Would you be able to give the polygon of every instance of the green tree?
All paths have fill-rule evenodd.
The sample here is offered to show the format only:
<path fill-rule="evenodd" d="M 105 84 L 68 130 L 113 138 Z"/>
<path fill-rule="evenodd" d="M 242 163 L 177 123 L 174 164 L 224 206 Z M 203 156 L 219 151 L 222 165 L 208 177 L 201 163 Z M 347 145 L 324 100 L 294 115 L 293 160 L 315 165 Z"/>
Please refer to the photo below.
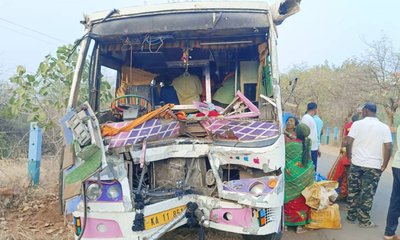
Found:
<path fill-rule="evenodd" d="M 0 158 L 6 158 L 13 157 L 18 155 L 22 152 L 17 150 L 20 150 L 13 147 L 17 145 L 24 147 L 26 152 L 27 146 L 27 138 L 23 136 L 27 135 L 29 128 L 29 124 L 24 121 L 20 118 L 10 119 L 7 109 L 9 100 L 11 96 L 12 89 L 9 83 L 4 82 L 0 82 L 0 138 Z"/>
<path fill-rule="evenodd" d="M 384 108 L 387 118 L 388 124 L 391 128 L 394 123 L 394 116 L 400 104 L 400 52 L 394 48 L 389 39 L 385 35 L 378 40 L 367 44 L 368 48 L 365 54 L 359 61 L 364 65 L 365 73 L 363 77 L 364 83 L 359 88 L 367 94 L 367 100 L 373 101 L 380 105 Z"/>
<path fill-rule="evenodd" d="M 15 87 L 12 92 L 12 95 L 9 101 L 10 112 L 12 116 L 21 115 L 25 115 L 28 121 L 35 121 L 39 122 L 41 126 L 47 128 L 55 126 L 60 116 L 58 113 L 65 112 L 65 108 L 68 98 L 76 61 L 77 54 L 73 53 L 69 61 L 67 61 L 70 49 L 66 46 L 61 46 L 56 53 L 56 58 L 48 54 L 40 64 L 36 73 L 27 73 L 23 66 L 18 66 L 16 74 L 11 77 L 10 81 Z M 87 77 L 87 70 L 85 74 Z"/>
<path fill-rule="evenodd" d="M 366 93 L 360 91 L 359 86 L 364 75 L 363 65 L 354 60 L 348 59 L 340 66 L 335 66 L 331 65 L 327 62 L 321 65 L 310 67 L 301 66 L 292 68 L 287 74 L 283 74 L 281 79 L 282 87 L 282 93 L 284 101 L 291 103 L 296 106 L 294 110 L 284 106 L 289 110 L 301 117 L 304 113 L 308 102 L 313 101 L 317 103 L 321 112 L 321 115 L 326 125 L 337 126 L 343 126 L 351 115 L 355 112 L 356 108 L 364 101 Z M 288 99 L 292 87 L 288 83 L 297 77 L 297 82 L 296 87 L 292 95 Z"/>
<path fill-rule="evenodd" d="M 28 122 L 33 121 L 38 122 L 44 129 L 44 144 L 47 142 L 55 144 L 51 149 L 61 144 L 62 138 L 58 122 L 61 117 L 65 114 L 78 54 L 78 51 L 70 53 L 71 46 L 60 46 L 56 52 L 56 56 L 47 55 L 41 63 L 35 73 L 28 73 L 23 66 L 18 66 L 16 74 L 11 77 L 10 81 L 13 85 L 13 89 L 8 104 L 8 112 L 10 116 L 24 116 Z M 87 101 L 89 66 L 87 59 L 82 76 L 82 83 L 80 86 L 79 102 Z M 102 79 L 101 88 L 102 86 L 102 93 L 100 101 L 111 101 L 111 88 L 108 82 Z"/>

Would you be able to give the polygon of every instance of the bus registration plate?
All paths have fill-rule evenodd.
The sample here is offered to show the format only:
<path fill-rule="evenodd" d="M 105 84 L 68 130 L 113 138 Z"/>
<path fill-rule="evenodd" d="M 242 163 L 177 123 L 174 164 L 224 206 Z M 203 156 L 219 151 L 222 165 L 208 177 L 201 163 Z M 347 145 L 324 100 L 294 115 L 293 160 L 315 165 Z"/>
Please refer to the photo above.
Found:
<path fill-rule="evenodd" d="M 148 230 L 165 224 L 171 221 L 186 209 L 186 205 L 182 206 L 181 206 L 171 209 L 161 212 L 147 216 L 144 218 L 145 230 Z"/>

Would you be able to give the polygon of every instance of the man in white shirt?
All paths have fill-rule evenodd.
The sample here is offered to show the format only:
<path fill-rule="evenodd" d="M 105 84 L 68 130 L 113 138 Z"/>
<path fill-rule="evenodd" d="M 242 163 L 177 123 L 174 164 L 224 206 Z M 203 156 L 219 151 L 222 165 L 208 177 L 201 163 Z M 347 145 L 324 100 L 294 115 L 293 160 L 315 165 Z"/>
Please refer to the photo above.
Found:
<path fill-rule="evenodd" d="M 349 208 L 346 220 L 351 223 L 359 222 L 359 226 L 363 228 L 371 228 L 378 226 L 370 221 L 370 211 L 372 207 L 373 200 L 380 177 L 387 165 L 390 158 L 392 138 L 390 130 L 388 126 L 377 119 L 376 116 L 377 106 L 373 103 L 366 103 L 362 110 L 363 119 L 353 123 L 347 138 L 347 156 L 351 163 L 349 177 L 348 198 Z"/>
<path fill-rule="evenodd" d="M 317 137 L 318 141 L 317 142 L 318 146 L 318 150 L 320 150 L 321 141 L 321 137 L 323 130 L 323 128 L 324 124 L 322 119 L 321 118 L 321 114 L 320 109 L 317 109 L 317 112 L 313 117 L 316 124 L 317 130 Z"/>
<path fill-rule="evenodd" d="M 306 114 L 302 117 L 301 123 L 303 123 L 307 125 L 310 129 L 310 133 L 309 137 L 311 141 L 311 158 L 313 162 L 315 170 L 316 173 L 317 171 L 317 161 L 318 157 L 320 154 L 318 147 L 318 139 L 317 126 L 315 121 L 313 117 L 316 114 L 317 110 L 317 104 L 313 102 L 309 102 L 307 106 L 307 110 Z"/>

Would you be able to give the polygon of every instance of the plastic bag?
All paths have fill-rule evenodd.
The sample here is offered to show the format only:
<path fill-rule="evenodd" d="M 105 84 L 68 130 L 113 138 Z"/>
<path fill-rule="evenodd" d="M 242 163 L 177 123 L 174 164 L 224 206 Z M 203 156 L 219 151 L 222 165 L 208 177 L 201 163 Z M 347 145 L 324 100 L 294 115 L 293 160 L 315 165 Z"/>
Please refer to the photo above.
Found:
<path fill-rule="evenodd" d="M 320 182 L 316 182 L 310 186 L 309 186 L 302 191 L 302 195 L 305 197 L 307 205 L 314 209 L 320 210 L 326 208 L 330 203 L 335 201 L 338 195 L 336 191 L 335 190 L 338 186 L 338 182 L 334 181 L 322 181 Z"/>
<path fill-rule="evenodd" d="M 326 178 L 322 175 L 319 173 L 315 173 L 315 181 L 318 182 L 327 180 L 327 178 Z"/>
<path fill-rule="evenodd" d="M 324 209 L 320 210 L 317 210 L 311 209 L 311 221 L 309 224 L 305 225 L 306 228 L 313 229 L 341 229 L 341 218 L 338 204 L 333 204 Z"/>

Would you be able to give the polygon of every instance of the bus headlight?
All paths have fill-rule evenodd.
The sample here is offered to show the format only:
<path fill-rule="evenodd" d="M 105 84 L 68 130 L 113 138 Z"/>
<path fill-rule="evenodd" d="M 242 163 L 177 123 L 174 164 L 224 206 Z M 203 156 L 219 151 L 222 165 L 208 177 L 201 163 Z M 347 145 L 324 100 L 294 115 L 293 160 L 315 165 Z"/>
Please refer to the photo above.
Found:
<path fill-rule="evenodd" d="M 115 199 L 119 197 L 120 193 L 119 187 L 116 185 L 112 185 L 114 186 L 109 187 L 107 191 L 107 197 L 111 199 Z"/>
<path fill-rule="evenodd" d="M 264 184 L 258 181 L 256 182 L 252 185 L 251 185 L 250 189 L 250 193 L 251 193 L 256 196 L 259 196 L 263 194 L 264 190 Z"/>
<path fill-rule="evenodd" d="M 87 198 L 90 200 L 96 200 L 100 197 L 102 193 L 102 189 L 100 184 L 96 183 L 90 183 L 90 184 L 87 188 Z"/>

